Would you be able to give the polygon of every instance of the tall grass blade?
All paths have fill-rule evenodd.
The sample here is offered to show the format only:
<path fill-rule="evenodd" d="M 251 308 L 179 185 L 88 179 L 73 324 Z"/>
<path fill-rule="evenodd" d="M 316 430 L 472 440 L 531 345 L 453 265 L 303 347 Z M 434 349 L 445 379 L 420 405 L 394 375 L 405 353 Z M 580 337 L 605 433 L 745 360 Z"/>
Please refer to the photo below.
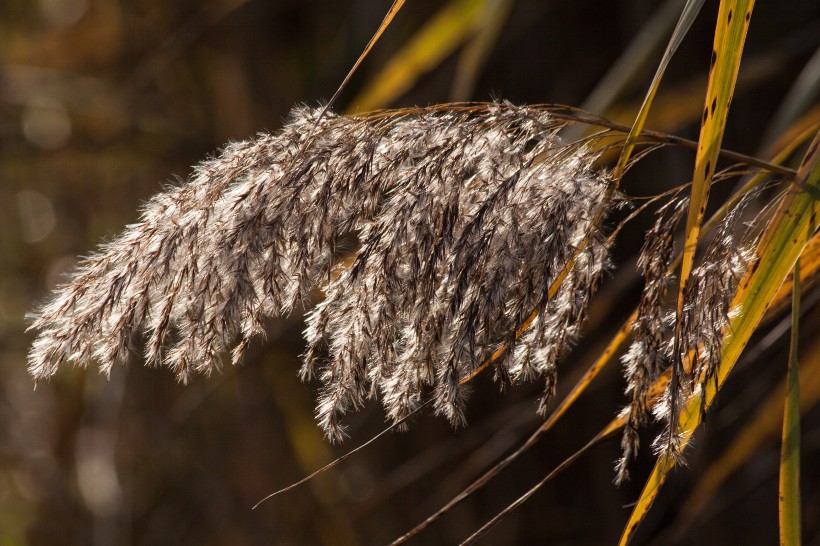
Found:
<path fill-rule="evenodd" d="M 712 178 L 715 172 L 719 151 L 734 90 L 746 35 L 754 2 L 750 0 L 723 0 L 720 5 L 715 33 L 709 79 L 692 183 L 692 187 L 685 231 L 685 237 L 679 284 L 672 366 L 671 394 L 668 415 L 669 435 L 666 448 L 673 457 L 677 451 L 674 424 L 681 397 L 682 379 L 692 374 L 692 367 L 683 365 L 681 341 L 684 335 L 682 328 L 682 319 L 688 285 L 693 269 L 695 253 L 700 236 L 702 220 L 706 209 Z"/>
<path fill-rule="evenodd" d="M 787 143 L 793 143 L 802 142 L 799 135 L 809 133 L 809 137 L 804 137 L 803 140 L 809 140 L 820 128 L 820 105 L 817 105 L 799 118 L 771 144 L 763 149 L 762 154 L 765 157 L 773 155 L 772 150 L 779 150 L 785 147 Z"/>
<path fill-rule="evenodd" d="M 765 134 L 764 142 L 771 143 L 777 135 L 783 134 L 793 119 L 797 118 L 801 113 L 815 105 L 820 91 L 820 48 L 818 48 L 808 62 L 779 106 Z"/>
<path fill-rule="evenodd" d="M 644 74 L 651 59 L 662 44 L 665 37 L 679 16 L 682 0 L 665 0 L 653 13 L 630 43 L 596 86 L 581 106 L 583 110 L 604 114 L 627 90 L 631 89 Z M 584 127 L 569 127 L 564 136 L 569 140 L 580 137 Z"/>
<path fill-rule="evenodd" d="M 770 173 L 765 171 L 762 171 L 750 177 L 715 213 L 708 221 L 703 224 L 702 231 L 707 232 L 711 230 L 721 218 L 725 216 L 728 212 L 740 202 L 742 198 L 765 181 Z M 805 130 L 797 134 L 793 139 L 783 142 L 777 147 L 778 151 L 771 160 L 771 164 L 782 165 L 794 152 L 797 148 L 813 137 L 820 127 L 814 126 L 807 130 Z"/>
<path fill-rule="evenodd" d="M 801 544 L 800 455 L 800 390 L 798 366 L 798 348 L 800 305 L 800 259 L 794 265 L 793 275 L 791 336 L 787 377 L 787 393 L 785 397 L 779 477 L 779 508 L 780 544 L 784 546 L 793 546 Z"/>

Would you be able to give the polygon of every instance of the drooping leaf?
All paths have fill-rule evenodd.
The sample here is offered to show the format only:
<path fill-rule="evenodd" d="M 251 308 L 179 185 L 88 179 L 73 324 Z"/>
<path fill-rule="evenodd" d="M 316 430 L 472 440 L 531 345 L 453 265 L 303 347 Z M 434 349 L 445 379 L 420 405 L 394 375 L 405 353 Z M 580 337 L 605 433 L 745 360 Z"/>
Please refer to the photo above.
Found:
<path fill-rule="evenodd" d="M 794 265 L 793 279 L 791 336 L 787 376 L 787 388 L 784 409 L 779 477 L 779 506 L 780 544 L 786 546 L 796 546 L 801 543 L 800 456 L 800 388 L 798 366 L 798 345 L 801 289 L 800 284 L 800 259 Z"/>

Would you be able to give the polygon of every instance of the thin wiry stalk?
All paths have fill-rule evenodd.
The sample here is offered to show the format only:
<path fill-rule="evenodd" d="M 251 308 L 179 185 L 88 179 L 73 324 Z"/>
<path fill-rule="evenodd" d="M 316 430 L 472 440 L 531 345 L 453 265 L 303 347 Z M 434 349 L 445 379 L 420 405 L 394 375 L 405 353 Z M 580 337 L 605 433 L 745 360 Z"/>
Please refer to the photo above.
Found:
<path fill-rule="evenodd" d="M 523 504 L 548 482 L 572 464 L 607 437 L 613 432 L 611 431 L 606 431 L 593 437 L 590 441 L 567 458 L 563 462 L 550 472 L 535 485 L 488 521 L 466 539 L 460 543 L 460 546 L 465 546 L 473 544 L 487 533 L 504 518 Z"/>
<path fill-rule="evenodd" d="M 127 359 L 141 333 L 145 335 L 145 361 L 170 366 L 181 380 L 216 369 L 227 352 L 239 363 L 251 339 L 264 332 L 264 322 L 307 303 L 315 286 L 322 287 L 326 298 L 308 314 L 303 377 L 318 376 L 324 385 L 316 414 L 330 438 L 342 438 L 341 415 L 379 394 L 391 419 L 398 422 L 421 404 L 426 388 L 432 388 L 435 409 L 455 423 L 462 423 L 465 392 L 462 379 L 473 372 L 486 354 L 503 345 L 510 349 L 495 363 L 497 376 L 515 381 L 543 377 L 547 399 L 555 387 L 555 361 L 576 334 L 607 258 L 607 245 L 598 224 L 612 194 L 606 174 L 592 168 L 597 155 L 581 144 L 563 145 L 554 133 L 563 126 L 542 109 L 493 104 L 478 108 L 420 109 L 350 118 L 315 109 L 296 108 L 282 131 L 228 146 L 219 157 L 198 165 L 188 182 L 156 196 L 146 206 L 141 221 L 81 264 L 71 280 L 33 318 L 32 328 L 40 331 L 29 356 L 30 371 L 37 379 L 51 376 L 62 363 L 98 361 L 103 371 Z M 352 237 L 360 244 L 350 268 L 334 272 L 338 247 Z M 579 247 L 584 247 L 558 292 L 550 299 L 549 288 Z M 510 337 L 535 309 L 539 315 L 520 341 Z"/>

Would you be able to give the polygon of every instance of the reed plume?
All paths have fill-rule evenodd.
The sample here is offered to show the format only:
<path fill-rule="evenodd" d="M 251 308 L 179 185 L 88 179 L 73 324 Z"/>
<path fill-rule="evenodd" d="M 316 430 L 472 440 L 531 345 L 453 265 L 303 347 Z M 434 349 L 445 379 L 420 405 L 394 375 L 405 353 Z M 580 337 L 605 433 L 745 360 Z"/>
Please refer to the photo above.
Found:
<path fill-rule="evenodd" d="M 557 359 L 576 334 L 607 258 L 607 244 L 599 225 L 611 203 L 607 174 L 592 167 L 597 155 L 580 143 L 562 144 L 555 132 L 563 126 L 544 109 L 493 104 L 468 107 L 416 109 L 347 117 L 308 108 L 295 108 L 283 130 L 227 146 L 219 156 L 197 165 L 188 181 L 155 196 L 144 208 L 141 220 L 81 263 L 75 273 L 32 318 L 31 328 L 39 331 L 29 355 L 29 370 L 37 380 L 52 376 L 62 364 L 98 362 L 103 373 L 127 359 L 142 335 L 145 341 L 145 362 L 170 367 L 184 383 L 195 373 L 211 373 L 230 351 L 233 363 L 240 362 L 251 339 L 264 333 L 265 321 L 307 305 L 318 287 L 325 296 L 308 314 L 302 377 L 318 377 L 324 385 L 317 411 L 318 421 L 332 440 L 344 436 L 338 418 L 372 396 L 380 396 L 391 419 L 399 420 L 419 405 L 430 388 L 437 411 L 457 424 L 463 422 L 465 394 L 461 381 L 498 347 L 509 348 L 496 365 L 497 376 L 514 381 L 543 379 L 546 399 L 554 389 Z M 575 264 L 552 299 L 548 289 L 568 262 Z M 355 238 L 357 250 L 348 265 L 342 265 L 339 252 Z M 514 333 L 535 309 L 539 315 L 519 340 Z"/>
<path fill-rule="evenodd" d="M 720 221 L 699 265 L 694 269 L 685 291 L 685 304 L 681 318 L 680 339 L 675 343 L 675 314 L 668 299 L 667 290 L 674 279 L 673 268 L 674 235 L 688 208 L 689 198 L 674 199 L 658 209 L 656 224 L 649 230 L 638 261 L 638 267 L 644 278 L 644 286 L 636 318 L 631 326 L 632 342 L 622 358 L 630 403 L 624 410 L 626 421 L 621 443 L 623 453 L 616 465 L 616 484 L 629 478 L 628 463 L 637 456 L 639 445 L 638 430 L 648 424 L 650 415 L 665 424 L 665 431 L 654 440 L 653 446 L 657 455 L 670 456 L 682 462 L 682 448 L 675 433 L 678 415 L 671 408 L 681 408 L 687 399 L 714 377 L 721 358 L 721 352 L 731 315 L 740 311 L 730 306 L 742 273 L 752 264 L 755 235 L 753 230 L 738 234 L 738 223 L 747 205 L 761 190 L 756 190 L 745 195 Z M 675 383 L 670 382 L 663 396 L 653 399 L 651 389 L 663 371 L 674 365 L 680 366 L 681 379 Z M 678 354 L 674 354 L 674 346 L 679 348 Z"/>

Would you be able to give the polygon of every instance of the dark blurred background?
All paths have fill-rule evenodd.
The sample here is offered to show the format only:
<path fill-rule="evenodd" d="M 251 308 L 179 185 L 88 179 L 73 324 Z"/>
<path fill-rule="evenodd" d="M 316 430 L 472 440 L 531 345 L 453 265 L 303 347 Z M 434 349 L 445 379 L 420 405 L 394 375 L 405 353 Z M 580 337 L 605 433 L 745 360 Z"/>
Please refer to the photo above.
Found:
<path fill-rule="evenodd" d="M 278 128 L 293 104 L 316 104 L 332 95 L 385 15 L 389 1 L 269 0 L 4 0 L 0 5 L 0 544 L 381 544 L 397 537 L 436 509 L 533 431 L 539 421 L 534 409 L 541 385 L 524 385 L 500 394 L 489 378 L 477 379 L 466 430 L 453 431 L 443 419 L 420 415 L 406 433 L 392 434 L 316 479 L 251 511 L 256 502 L 364 441 L 385 426 L 378 401 L 349 419 L 352 437 L 343 447 L 327 444 L 312 417 L 317 384 L 301 384 L 296 377 L 302 325 L 300 316 L 271 323 L 267 342 L 252 348 L 245 364 L 181 387 L 168 370 L 143 368 L 138 355 L 106 378 L 93 369 L 65 369 L 35 390 L 26 370 L 26 353 L 33 336 L 25 331 L 24 313 L 42 300 L 79 257 L 138 218 L 139 204 L 227 142 Z M 645 91 L 682 3 L 639 0 L 604 2 L 409 0 L 338 100 L 337 111 L 498 98 L 518 103 L 556 103 L 583 106 L 628 124 Z M 700 475 L 783 374 L 787 352 L 781 342 L 757 348 L 771 367 L 738 369 L 690 454 L 690 468 L 674 472 L 637 541 L 690 544 L 777 542 L 777 440 L 769 438 L 700 512 L 682 524 L 675 516 Z M 725 146 L 749 154 L 760 153 L 786 125 L 814 103 L 782 115 L 784 100 L 820 44 L 820 7 L 815 0 L 756 3 Z M 611 484 L 619 441 L 614 438 L 587 455 L 498 526 L 486 539 L 487 544 L 591 544 L 616 541 L 653 459 L 646 451 L 633 469 L 634 481 L 618 489 Z M 617 367 L 613 365 L 553 432 L 491 484 L 417 538 L 417 544 L 451 544 L 463 539 L 590 439 L 625 403 Z M 718 2 L 709 0 L 669 69 L 649 127 L 696 138 Z M 563 361 L 559 393 L 567 390 L 627 315 L 639 296 L 633 264 L 647 220 L 626 231 L 614 258 L 625 265 L 605 281 L 584 342 Z M 441 9 L 452 9 L 456 21 L 478 5 L 484 16 L 418 72 L 406 61 L 407 85 L 385 98 L 369 98 L 395 57 Z M 692 155 L 678 150 L 651 159 L 629 180 L 626 191 L 646 196 L 690 179 Z M 804 415 L 804 504 L 806 537 L 817 537 L 818 504 L 818 409 Z M 635 53 L 623 54 L 637 37 L 647 35 Z M 613 65 L 625 81 L 603 80 Z"/>

